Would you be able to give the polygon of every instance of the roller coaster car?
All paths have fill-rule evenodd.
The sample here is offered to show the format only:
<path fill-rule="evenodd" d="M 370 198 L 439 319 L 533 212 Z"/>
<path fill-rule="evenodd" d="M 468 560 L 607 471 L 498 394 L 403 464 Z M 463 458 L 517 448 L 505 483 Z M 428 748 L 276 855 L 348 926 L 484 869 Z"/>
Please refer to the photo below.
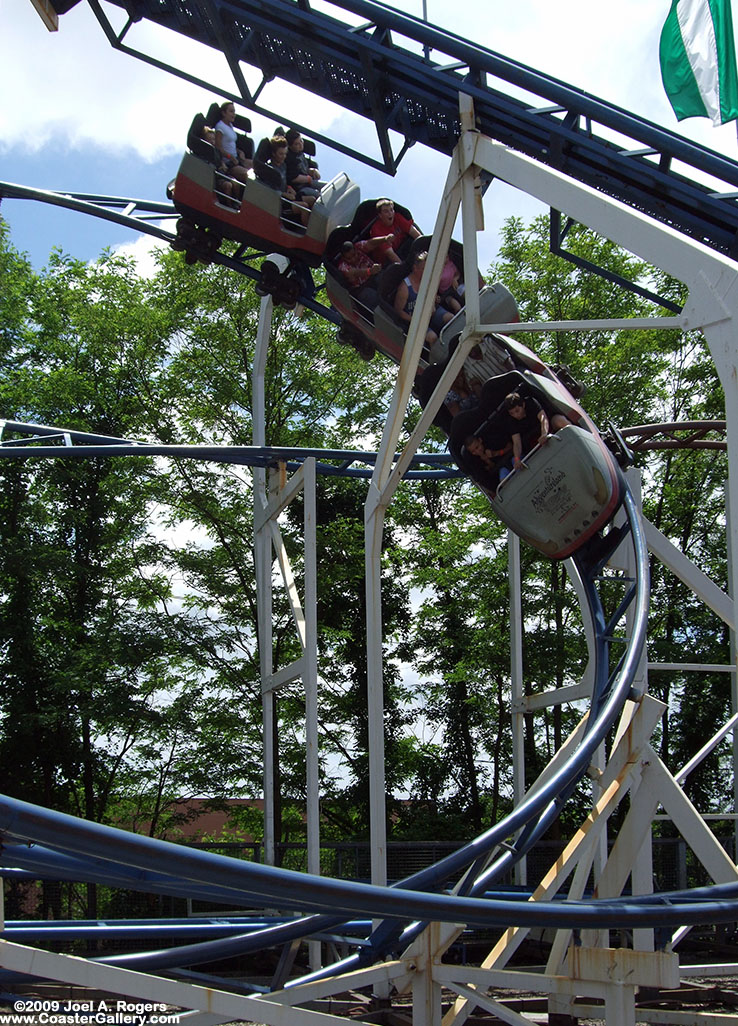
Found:
<path fill-rule="evenodd" d="M 359 204 L 351 224 L 336 228 L 327 239 L 324 262 L 326 273 L 326 292 L 333 308 L 341 315 L 343 323 L 339 331 L 339 340 L 352 345 L 364 356 L 372 355 L 377 348 L 399 364 L 404 346 L 407 324 L 400 319 L 393 307 L 394 295 L 400 282 L 409 272 L 409 263 L 414 253 L 428 249 L 431 239 L 427 236 L 412 240 L 406 239 L 399 252 L 406 262 L 388 266 L 368 284 L 377 291 L 366 296 L 366 289 L 350 289 L 338 268 L 342 245 L 347 241 L 355 242 L 367 239 L 376 217 L 376 200 L 368 200 Z M 406 207 L 395 203 L 395 210 L 412 221 L 412 214 Z M 461 247 L 453 242 L 453 251 L 458 261 Z"/>
<path fill-rule="evenodd" d="M 505 335 L 487 335 L 473 348 L 463 367 L 469 380 L 480 380 L 480 368 L 498 368 L 482 385 L 479 405 L 451 416 L 436 418 L 449 435 L 449 449 L 459 467 L 484 491 L 498 517 L 522 538 L 551 559 L 566 559 L 589 543 L 600 545 L 600 532 L 612 519 L 623 500 L 625 484 L 618 462 L 587 415 L 557 374 L 524 345 Z M 569 422 L 523 456 L 522 464 L 499 482 L 499 468 L 511 465 L 510 431 L 504 427 L 505 396 L 514 391 L 537 399 L 550 419 L 559 413 Z M 424 369 L 416 389 L 422 405 L 426 405 L 444 369 L 464 312 L 446 326 L 430 355 L 443 360 Z M 514 302 L 503 286 L 496 285 L 481 291 L 482 322 L 495 323 L 513 320 L 505 294 Z M 465 448 L 470 435 L 482 435 L 495 456 L 491 470 Z M 506 307 L 507 317 L 498 315 Z"/>
<path fill-rule="evenodd" d="M 327 240 L 332 231 L 352 218 L 360 200 L 360 188 L 342 172 L 323 188 L 310 213 L 306 227 L 286 217 L 279 189 L 250 176 L 244 184 L 228 178 L 216 171 L 216 155 L 213 147 L 200 138 L 202 126 L 212 120 L 212 107 L 207 116 L 199 115 L 194 119 L 188 137 L 189 151 L 184 155 L 176 177 L 167 191 L 180 215 L 174 249 L 184 250 L 189 262 L 210 260 L 224 238 L 261 250 L 284 255 L 289 259 L 315 268 L 321 264 Z M 249 158 L 253 153 L 253 140 L 241 137 L 241 147 Z M 254 155 L 254 166 L 263 165 L 264 143 L 263 139 Z M 237 116 L 236 126 L 248 131 L 250 126 L 248 119 Z M 224 191 L 223 183 L 233 181 L 231 196 Z"/>
<path fill-rule="evenodd" d="M 584 390 L 566 368 L 550 369 L 535 353 L 516 339 L 488 333 L 472 348 L 464 364 L 466 379 L 482 387 L 480 405 L 454 415 L 444 402 L 434 421 L 449 437 L 449 448 L 458 466 L 485 492 L 497 516 L 522 538 L 551 559 L 564 559 L 591 543 L 600 545 L 600 532 L 609 523 L 622 502 L 625 485 L 618 463 L 576 399 Z M 356 223 L 337 230 L 329 237 L 326 253 L 326 281 L 329 298 L 344 320 L 338 337 L 350 344 L 377 347 L 398 363 L 404 347 L 406 325 L 399 321 L 391 299 L 410 263 L 413 253 L 429 247 L 430 239 L 424 236 L 412 242 L 406 263 L 388 266 L 378 277 L 376 301 L 368 306 L 349 290 L 336 266 L 342 243 L 362 237 Z M 509 438 L 501 437 L 505 396 L 513 391 L 537 398 L 550 419 L 560 413 L 569 422 L 524 457 L 522 465 L 499 483 L 499 471 L 511 458 Z M 428 403 L 466 324 L 463 307 L 422 354 L 414 392 L 423 407 Z M 481 324 L 513 323 L 519 320 L 516 302 L 504 285 L 483 286 L 479 294 Z M 464 448 L 467 437 L 481 432 L 497 451 L 497 458 L 491 471 Z M 458 268 L 463 268 L 463 253 L 460 244 L 452 242 L 450 252 Z"/>

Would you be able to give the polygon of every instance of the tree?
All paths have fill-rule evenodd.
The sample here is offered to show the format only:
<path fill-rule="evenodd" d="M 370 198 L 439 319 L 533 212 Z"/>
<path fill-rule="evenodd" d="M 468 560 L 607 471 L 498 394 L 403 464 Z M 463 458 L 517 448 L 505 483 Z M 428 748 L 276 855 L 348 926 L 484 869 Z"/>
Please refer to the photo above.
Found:
<path fill-rule="evenodd" d="M 177 830 L 178 800 L 207 793 L 219 799 L 260 793 L 262 736 L 253 551 L 253 499 L 249 471 L 230 464 L 139 459 L 0 462 L 0 638 L 0 764 L 20 797 L 162 835 Z M 152 277 L 140 278 L 131 262 L 107 255 L 89 266 L 57 254 L 38 276 L 4 239 L 0 248 L 2 339 L 1 411 L 9 417 L 158 442 L 251 443 L 251 378 L 259 305 L 247 281 L 219 267 L 186 267 L 175 254 L 163 254 Z M 470 836 L 510 807 L 509 619 L 505 533 L 476 489 L 464 481 L 403 485 L 387 514 L 384 555 L 387 767 L 391 837 Z M 318 489 L 320 700 L 327 828 L 342 836 L 362 837 L 367 823 L 367 754 L 363 522 L 365 483 L 321 478 Z M 375 449 L 396 370 L 379 357 L 368 365 L 335 341 L 332 326 L 277 310 L 267 363 L 267 440 L 270 445 Z M 566 363 L 589 388 L 583 403 L 597 424 L 721 415 L 722 396 L 700 335 L 665 332 L 579 332 L 541 333 L 532 344 L 551 363 Z M 510 221 L 492 275 L 512 288 L 525 319 L 643 315 L 649 304 L 548 254 L 546 225 Z M 721 459 L 700 463 L 692 454 L 676 453 L 645 463 L 646 514 L 719 582 L 726 580 L 725 552 L 715 539 L 723 517 Z M 562 568 L 524 548 L 525 683 L 531 693 L 578 680 L 584 654 L 577 605 Z M 658 659 L 679 644 L 704 661 L 720 662 L 726 651 L 726 633 L 659 568 L 653 567 L 652 648 Z M 659 738 L 665 758 L 679 765 L 697 737 L 710 732 L 726 707 L 725 677 L 654 677 L 654 688 L 672 704 Z M 304 800 L 303 702 L 297 686 L 280 694 L 280 761 L 285 833 L 299 831 Z M 569 243 L 581 255 L 678 297 L 679 285 L 577 227 Z M 558 747 L 578 712 L 559 707 L 527 723 L 528 777 L 533 777 Z M 281 666 L 297 654 L 290 609 L 278 595 L 274 607 L 273 661 Z M 302 571 L 300 503 L 280 519 L 285 543 L 298 576 Z M 695 796 L 717 808 L 725 793 L 718 771 L 706 767 L 692 781 Z M 687 722 L 677 714 L 683 703 L 699 703 L 699 714 Z M 434 431 L 426 446 L 446 444 Z"/>
<path fill-rule="evenodd" d="M 225 689 L 242 694 L 243 726 L 256 752 L 261 750 L 261 709 L 256 648 L 256 593 L 251 541 L 253 526 L 251 489 L 243 475 L 231 469 L 178 464 L 163 480 L 170 526 L 184 518 L 205 533 L 206 547 L 193 543 L 174 557 L 187 586 L 190 608 L 200 621 L 207 619 L 218 641 L 208 649 L 209 670 Z M 251 443 L 251 375 L 259 305 L 250 287 L 217 268 L 192 270 L 169 258 L 162 260 L 163 302 L 171 302 L 172 293 L 186 289 L 187 302 L 182 302 L 176 349 L 165 380 L 158 383 L 172 411 L 183 411 L 189 439 Z M 275 310 L 273 336 L 268 355 L 266 376 L 267 442 L 272 446 L 346 447 L 347 438 L 361 437 L 360 447 L 372 448 L 387 398 L 387 367 L 369 367 L 334 340 L 333 331 L 312 317 L 300 320 Z M 361 500 L 365 485 L 320 483 L 319 523 L 321 616 L 332 603 L 343 640 L 335 646 L 328 627 L 320 636 L 328 676 L 334 673 L 343 686 L 361 689 L 363 644 L 346 644 L 347 635 L 363 630 L 363 559 L 359 551 L 359 570 L 349 563 L 355 552 L 354 533 L 362 524 Z M 302 734 L 303 703 L 299 686 L 279 692 L 281 803 L 286 813 L 291 802 L 304 804 L 305 774 Z M 277 593 L 274 611 L 274 666 L 283 665 L 297 654 L 291 611 Z M 283 518 L 282 531 L 296 574 L 302 571 L 301 543 L 302 506 L 298 501 Z M 346 751 L 357 748 L 351 727 L 342 726 L 328 738 L 328 753 L 340 749 L 339 735 L 350 735 Z M 176 428 L 159 421 L 155 429 L 161 437 L 173 437 Z M 330 551 L 335 530 L 342 531 L 337 554 Z M 350 535 L 350 557 L 344 558 L 343 543 Z M 356 590 L 345 589 L 346 577 Z M 346 596 L 344 604 L 331 596 Z"/>
<path fill-rule="evenodd" d="M 430 782 L 417 779 L 416 786 L 426 802 L 406 812 L 407 830 L 439 830 L 428 822 L 428 811 L 454 828 L 456 837 L 471 837 L 509 805 L 510 790 L 502 768 L 509 756 L 509 620 L 507 610 L 506 554 L 503 527 L 490 517 L 487 502 L 466 484 L 431 481 L 404 487 L 399 498 L 402 519 L 411 532 L 411 541 L 404 546 L 403 563 L 411 585 L 419 597 L 412 637 L 415 669 L 421 684 L 413 703 L 416 717 L 432 729 L 432 750 L 444 768 L 444 775 L 431 775 Z M 424 773 L 428 759 L 423 747 L 416 757 L 418 774 Z"/>
<path fill-rule="evenodd" d="M 147 611 L 135 609 L 148 587 L 141 574 L 156 547 L 146 530 L 147 494 L 131 463 L 89 460 L 15 464 L 3 462 L 2 577 L 3 678 L 5 702 L 0 760 L 12 792 L 93 818 L 104 818 L 109 779 L 119 756 L 112 739 L 128 735 L 121 722 L 141 714 L 135 697 L 146 691 L 155 661 L 167 654 L 163 641 Z M 2 392 L 3 409 L 11 418 L 37 420 L 112 434 L 127 434 L 136 423 L 132 384 L 149 355 L 148 338 L 132 348 L 122 346 L 122 308 L 132 286 L 123 266 L 106 259 L 94 271 L 81 264 L 54 257 L 49 275 L 36 279 L 18 260 L 9 276 L 11 295 L 26 288 L 30 298 L 27 311 L 7 340 Z M 108 738 L 107 751 L 93 740 L 96 733 Z M 97 305 L 88 301 L 94 293 L 106 298 Z"/>

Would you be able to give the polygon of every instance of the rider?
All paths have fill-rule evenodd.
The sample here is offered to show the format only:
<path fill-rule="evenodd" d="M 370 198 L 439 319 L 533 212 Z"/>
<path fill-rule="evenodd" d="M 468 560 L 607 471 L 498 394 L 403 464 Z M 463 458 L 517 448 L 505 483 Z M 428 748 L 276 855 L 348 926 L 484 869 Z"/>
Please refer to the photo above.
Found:
<path fill-rule="evenodd" d="M 409 324 L 412 318 L 422 277 L 427 265 L 427 252 L 421 252 L 415 256 L 412 269 L 409 275 L 400 282 L 395 295 L 394 308 L 401 319 Z M 438 303 L 438 297 L 436 297 L 436 307 L 431 317 L 428 329 L 425 337 L 426 341 L 429 345 L 436 340 L 444 324 L 453 319 L 454 314 Z"/>
<path fill-rule="evenodd" d="M 395 263 L 401 263 L 401 258 L 397 252 L 402 244 L 408 237 L 414 239 L 420 237 L 420 231 L 412 220 L 395 210 L 394 202 L 387 198 L 382 198 L 376 203 L 377 216 L 370 228 L 370 237 L 375 238 L 391 236 L 391 240 L 383 242 L 375 253 L 376 257 L 382 264 Z"/>

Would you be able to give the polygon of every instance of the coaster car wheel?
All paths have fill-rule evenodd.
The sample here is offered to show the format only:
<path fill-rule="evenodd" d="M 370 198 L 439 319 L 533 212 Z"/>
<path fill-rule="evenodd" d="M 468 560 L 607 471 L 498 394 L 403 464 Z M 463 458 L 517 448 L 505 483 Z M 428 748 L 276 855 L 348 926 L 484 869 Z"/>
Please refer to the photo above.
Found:
<path fill-rule="evenodd" d="M 281 254 L 270 254 L 262 263 L 260 277 L 256 285 L 256 293 L 263 296 L 271 294 L 276 305 L 281 305 L 287 309 L 294 309 L 302 291 L 299 278 L 289 259 Z"/>
<path fill-rule="evenodd" d="M 178 219 L 176 226 L 176 230 L 177 236 L 188 242 L 193 242 L 196 236 L 197 227 L 190 219 L 183 217 Z"/>
<path fill-rule="evenodd" d="M 364 336 L 360 334 L 358 343 L 355 347 L 360 357 L 367 362 L 373 359 L 376 353 L 376 347 L 375 343 Z"/>
<path fill-rule="evenodd" d="M 212 261 L 214 255 L 218 250 L 222 242 L 222 237 L 216 232 L 211 229 L 205 231 L 199 230 L 197 240 L 195 247 L 198 257 L 204 264 L 209 265 Z"/>
<path fill-rule="evenodd" d="M 207 230 L 188 225 L 183 232 L 179 231 L 171 246 L 176 250 L 184 251 L 186 263 L 193 264 L 199 261 L 206 265 L 210 264 L 222 241 L 222 237 L 217 233 L 211 230 Z"/>
<path fill-rule="evenodd" d="M 573 396 L 577 399 L 581 398 L 586 392 L 586 385 L 576 379 L 572 374 L 568 365 L 557 365 L 552 368 L 555 374 Z"/>
<path fill-rule="evenodd" d="M 606 446 L 611 451 L 620 467 L 624 469 L 631 465 L 634 459 L 634 455 L 632 451 L 628 446 L 620 431 L 612 421 L 608 421 L 607 426 L 607 432 L 602 436 Z"/>
<path fill-rule="evenodd" d="M 197 245 L 199 231 L 194 223 L 186 218 L 181 218 L 177 220 L 176 229 L 176 235 L 171 244 L 172 248 L 176 251 L 187 251 Z"/>
<path fill-rule="evenodd" d="M 340 344 L 347 345 L 355 349 L 362 359 L 368 361 L 372 359 L 376 352 L 376 348 L 375 344 L 352 326 L 343 320 L 337 332 L 336 339 Z"/>
<path fill-rule="evenodd" d="M 281 271 L 275 263 L 273 259 L 269 258 L 264 261 L 262 265 L 260 277 L 256 284 L 256 293 L 262 296 L 270 295 L 274 296 L 279 286 L 281 275 Z"/>
<path fill-rule="evenodd" d="M 300 283 L 296 278 L 282 276 L 279 281 L 276 289 L 274 293 L 273 292 L 275 303 L 282 306 L 286 309 L 294 309 L 300 295 Z"/>

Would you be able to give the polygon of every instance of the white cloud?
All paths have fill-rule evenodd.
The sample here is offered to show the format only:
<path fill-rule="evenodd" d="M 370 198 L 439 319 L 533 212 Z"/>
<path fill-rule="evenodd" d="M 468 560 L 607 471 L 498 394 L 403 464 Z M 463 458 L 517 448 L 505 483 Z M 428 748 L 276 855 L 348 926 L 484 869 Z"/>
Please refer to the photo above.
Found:
<path fill-rule="evenodd" d="M 153 278 L 157 268 L 157 261 L 156 256 L 157 252 L 165 251 L 169 248 L 168 243 L 155 239 L 148 235 L 141 235 L 128 242 L 113 247 L 114 253 L 126 257 L 130 257 L 134 259 L 138 275 L 144 278 Z"/>
<path fill-rule="evenodd" d="M 13 15 L 6 8 L 12 0 L 0 0 L 3 35 L 0 68 L 0 94 L 19 98 L 16 104 L 5 102 L 0 109 L 0 150 L 14 146 L 31 153 L 54 147 L 76 148 L 99 147 L 117 155 L 131 148 L 143 162 L 181 152 L 192 116 L 220 97 L 220 92 L 195 86 L 110 47 L 90 8 L 82 3 L 60 18 L 59 33 L 49 33 L 29 3 L 19 4 L 13 0 Z M 127 45 L 194 73 L 217 86 L 234 89 L 232 77 L 223 55 L 144 21 L 131 29 L 125 40 Z M 318 131 L 326 129 L 341 112 L 337 108 L 284 83 L 274 81 L 259 98 L 262 105 L 278 110 L 295 110 L 297 120 L 306 121 Z M 274 126 L 264 118 L 255 118 L 255 130 L 263 135 Z M 254 89 L 260 81 L 259 72 L 245 68 L 248 82 Z M 105 9 L 117 29 L 122 12 L 114 8 Z"/>
<path fill-rule="evenodd" d="M 48 33 L 30 3 L 19 4 L 13 0 L 13 19 L 3 18 L 3 58 L 0 64 L 0 88 L 4 97 L 18 96 L 17 104 L 5 102 L 0 110 L 0 143 L 5 146 L 17 146 L 32 152 L 54 146 L 101 147 L 115 154 L 131 146 L 143 160 L 154 160 L 169 152 L 180 152 L 192 114 L 211 99 L 206 92 L 111 48 L 87 5 L 79 5 L 60 18 L 59 33 Z M 168 40 L 170 56 L 185 62 L 191 59 L 191 44 L 173 39 Z M 222 57 L 206 51 L 200 62 L 203 71 L 225 63 Z M 154 37 L 158 34 L 149 27 L 143 34 Z"/>

